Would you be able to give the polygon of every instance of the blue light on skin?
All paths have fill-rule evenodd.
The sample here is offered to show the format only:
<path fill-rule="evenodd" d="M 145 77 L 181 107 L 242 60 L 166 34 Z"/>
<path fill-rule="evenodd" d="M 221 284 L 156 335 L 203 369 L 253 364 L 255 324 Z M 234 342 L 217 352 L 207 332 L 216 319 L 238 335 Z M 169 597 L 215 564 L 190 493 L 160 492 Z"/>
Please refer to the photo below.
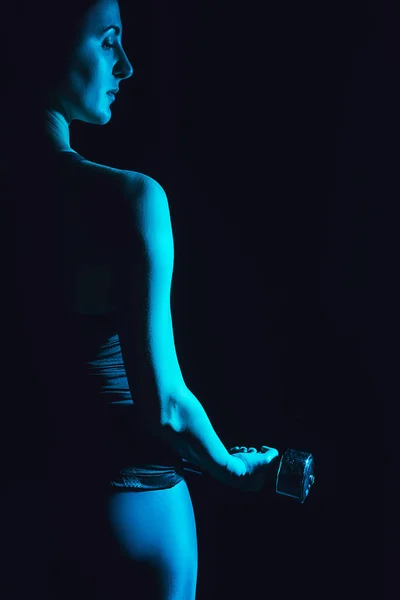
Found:
<path fill-rule="evenodd" d="M 105 125 L 110 121 L 112 98 L 106 93 L 120 86 L 120 82 L 132 76 L 134 71 L 122 46 L 122 26 L 118 2 L 114 0 L 98 0 L 86 13 L 79 29 L 79 35 L 64 77 L 59 86 L 47 95 L 43 120 L 45 137 L 55 151 L 71 151 L 69 126 L 74 119 L 91 124 Z"/>

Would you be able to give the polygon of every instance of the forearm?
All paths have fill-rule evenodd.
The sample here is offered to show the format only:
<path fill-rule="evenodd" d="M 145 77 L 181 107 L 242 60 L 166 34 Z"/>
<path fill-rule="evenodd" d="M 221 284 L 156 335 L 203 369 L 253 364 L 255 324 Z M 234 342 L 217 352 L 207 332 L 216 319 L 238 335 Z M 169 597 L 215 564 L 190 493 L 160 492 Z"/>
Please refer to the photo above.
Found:
<path fill-rule="evenodd" d="M 237 471 L 241 469 L 240 461 L 234 461 L 215 431 L 203 407 L 196 397 L 187 389 L 184 395 L 177 400 L 174 414 L 175 422 L 162 427 L 158 434 L 183 458 L 202 469 L 221 482 L 228 484 L 233 476 L 242 474 Z"/>

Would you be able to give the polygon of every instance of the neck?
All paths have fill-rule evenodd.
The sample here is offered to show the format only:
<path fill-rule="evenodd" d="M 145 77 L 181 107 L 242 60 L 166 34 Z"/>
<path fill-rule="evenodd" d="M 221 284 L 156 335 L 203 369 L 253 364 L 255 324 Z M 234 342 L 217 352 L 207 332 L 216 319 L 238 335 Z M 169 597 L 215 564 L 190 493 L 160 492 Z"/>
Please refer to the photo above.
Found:
<path fill-rule="evenodd" d="M 72 151 L 70 144 L 70 139 L 69 124 L 63 115 L 55 109 L 46 109 L 44 113 L 44 118 L 42 122 L 43 126 L 40 128 L 42 131 L 46 142 L 50 143 L 50 145 L 56 152 L 63 151 Z"/>
<path fill-rule="evenodd" d="M 75 152 L 70 145 L 69 123 L 62 111 L 52 108 L 48 108 L 40 101 L 32 101 L 26 102 L 23 92 L 17 89 L 6 95 L 4 104 L 7 117 L 2 126 L 2 134 L 3 142 L 0 150 L 8 160 L 14 158 L 18 161 L 27 149 L 42 149 L 50 154 L 57 153 L 64 151 Z"/>

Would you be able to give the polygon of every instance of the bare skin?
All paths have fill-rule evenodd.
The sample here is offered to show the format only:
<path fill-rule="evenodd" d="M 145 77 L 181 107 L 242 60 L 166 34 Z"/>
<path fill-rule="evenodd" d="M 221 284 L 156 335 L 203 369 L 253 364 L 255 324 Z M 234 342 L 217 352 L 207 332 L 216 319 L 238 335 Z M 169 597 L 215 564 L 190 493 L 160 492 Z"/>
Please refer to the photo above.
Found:
<path fill-rule="evenodd" d="M 91 124 L 105 125 L 110 121 L 112 97 L 107 92 L 119 89 L 120 82 L 133 76 L 133 68 L 126 55 L 122 43 L 122 26 L 119 6 L 117 0 L 99 0 L 87 12 L 64 79 L 57 89 L 49 92 L 43 112 L 38 118 L 42 125 L 43 135 L 56 152 L 65 151 L 75 152 L 71 147 L 69 126 L 74 119 Z M 114 26 L 120 30 L 115 32 Z"/>

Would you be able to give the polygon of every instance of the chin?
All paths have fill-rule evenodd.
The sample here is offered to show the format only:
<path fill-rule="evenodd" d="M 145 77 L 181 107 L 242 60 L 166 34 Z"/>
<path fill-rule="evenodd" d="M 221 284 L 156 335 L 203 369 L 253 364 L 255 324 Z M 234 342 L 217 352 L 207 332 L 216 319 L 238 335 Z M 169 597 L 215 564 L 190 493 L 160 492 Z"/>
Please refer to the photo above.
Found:
<path fill-rule="evenodd" d="M 111 110 L 104 111 L 104 110 L 90 116 L 92 117 L 90 121 L 93 125 L 106 125 L 110 122 L 111 118 Z"/>
<path fill-rule="evenodd" d="M 97 113 L 88 115 L 84 120 L 87 123 L 95 125 L 106 125 L 110 121 L 112 116 L 110 111 L 104 112 L 106 111 L 102 111 Z"/>
<path fill-rule="evenodd" d="M 108 115 L 103 113 L 100 118 L 98 122 L 99 125 L 104 125 L 108 123 L 111 119 L 111 110 Z"/>

